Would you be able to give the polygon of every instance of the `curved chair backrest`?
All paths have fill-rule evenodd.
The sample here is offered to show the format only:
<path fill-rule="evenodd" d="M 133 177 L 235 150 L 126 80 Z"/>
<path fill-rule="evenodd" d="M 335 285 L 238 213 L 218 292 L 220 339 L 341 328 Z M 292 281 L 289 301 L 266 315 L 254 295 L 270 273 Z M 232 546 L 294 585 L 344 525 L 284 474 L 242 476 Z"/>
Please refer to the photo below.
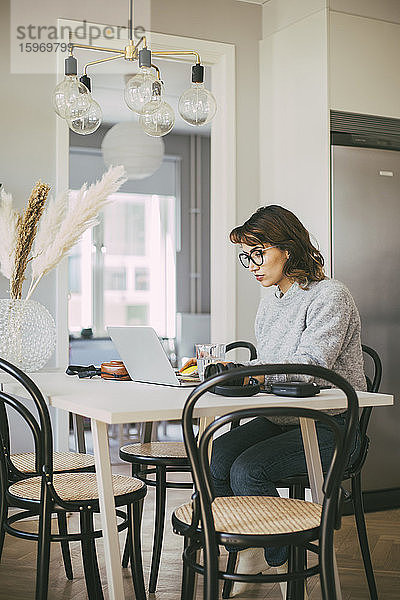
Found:
<path fill-rule="evenodd" d="M 362 349 L 364 353 L 371 357 L 374 365 L 374 371 L 372 380 L 367 376 L 368 391 L 378 393 L 381 381 L 382 375 L 382 365 L 381 360 L 377 352 L 372 348 L 368 346 L 363 344 Z"/>
<path fill-rule="evenodd" d="M 336 477 L 345 468 L 352 443 L 355 437 L 358 421 L 358 400 L 355 390 L 343 377 L 332 371 L 320 366 L 300 364 L 270 364 L 244 367 L 239 367 L 233 371 L 228 371 L 208 379 L 195 388 L 190 394 L 184 406 L 182 418 L 184 439 L 187 452 L 192 465 L 196 488 L 200 482 L 204 482 L 207 490 L 209 501 L 213 500 L 211 485 L 210 472 L 206 465 L 208 456 L 207 446 L 211 440 L 213 434 L 220 428 L 235 419 L 249 418 L 258 415 L 267 416 L 289 416 L 309 418 L 325 422 L 334 432 L 340 445 L 334 454 L 331 467 L 328 471 L 324 486 L 324 493 L 330 495 L 335 479 L 340 486 L 341 480 Z M 229 380 L 237 377 L 254 376 L 260 375 L 307 375 L 324 379 L 343 391 L 346 395 L 347 401 L 347 409 L 345 413 L 345 425 L 343 433 L 338 429 L 337 422 L 329 415 L 323 412 L 310 409 L 289 407 L 277 408 L 260 407 L 234 411 L 218 418 L 205 430 L 197 444 L 193 421 L 193 414 L 195 406 L 202 396 L 216 385 L 225 385 Z"/>
<path fill-rule="evenodd" d="M 363 352 L 372 358 L 374 369 L 372 381 L 368 376 L 366 376 L 367 382 L 367 390 L 374 393 L 378 393 L 379 391 L 382 375 L 382 363 L 380 358 L 377 352 L 372 348 L 368 346 L 363 344 L 362 347 Z M 362 410 L 362 413 L 360 419 L 360 428 L 361 436 L 365 438 L 367 430 L 372 410 L 372 407 L 367 407 Z"/>
<path fill-rule="evenodd" d="M 253 360 L 257 358 L 257 352 L 256 348 L 251 342 L 241 341 L 235 341 L 237 342 L 233 342 L 226 345 L 225 350 L 227 352 L 234 349 L 239 348 L 246 348 L 249 350 L 250 354 L 250 360 Z"/>
<path fill-rule="evenodd" d="M 251 342 L 243 341 L 236 341 L 226 345 L 225 350 L 227 352 L 234 349 L 239 348 L 247 348 L 250 353 L 250 360 L 253 360 L 257 358 L 257 351 L 255 346 Z M 231 425 L 231 429 L 237 428 L 240 424 L 240 420 L 238 419 L 232 421 Z"/>
<path fill-rule="evenodd" d="M 216 569 L 217 561 L 216 551 L 217 543 L 212 510 L 214 496 L 212 488 L 209 461 L 209 447 L 213 436 L 219 429 L 235 420 L 260 416 L 267 417 L 275 416 L 305 418 L 322 422 L 330 428 L 334 434 L 335 446 L 331 463 L 324 481 L 323 490 L 324 495 L 320 533 L 321 548 L 333 547 L 333 532 L 340 514 L 341 484 L 343 475 L 357 430 L 359 405 L 355 390 L 344 378 L 330 370 L 319 366 L 298 364 L 270 364 L 242 367 L 217 375 L 203 382 L 191 392 L 185 404 L 182 417 L 185 446 L 190 460 L 195 488 L 191 529 L 195 531 L 200 519 L 204 536 L 205 561 L 209 568 Z M 345 413 L 345 427 L 341 429 L 334 417 L 317 410 L 290 407 L 274 408 L 264 406 L 234 411 L 218 418 L 205 429 L 197 444 L 193 421 L 194 411 L 199 400 L 215 385 L 225 385 L 230 379 L 240 376 L 258 376 L 260 375 L 307 375 L 324 379 L 345 393 L 347 400 L 347 409 Z M 218 590 L 207 590 L 208 597 L 214 597 Z"/>
<path fill-rule="evenodd" d="M 367 385 L 367 390 L 374 393 L 378 393 L 382 377 L 382 363 L 378 354 L 374 349 L 367 345 L 363 344 L 362 347 L 363 352 L 371 358 L 374 366 L 372 379 L 366 375 Z M 237 341 L 226 345 L 226 352 L 227 352 L 236 348 L 248 348 L 250 352 L 250 360 L 253 360 L 257 358 L 257 351 L 255 346 L 251 342 L 243 341 Z M 372 407 L 366 407 L 362 410 L 360 420 L 359 418 L 361 438 L 365 439 L 368 426 L 372 411 Z M 239 426 L 239 420 L 235 420 L 232 424 L 232 428 Z"/>
<path fill-rule="evenodd" d="M 0 391 L 0 416 L 1 422 L 0 431 L 2 451 L 2 459 L 9 478 L 20 479 L 27 476 L 17 470 L 10 458 L 10 434 L 7 417 L 6 407 L 13 409 L 24 419 L 33 435 L 35 450 L 35 474 L 40 475 L 47 474 L 52 478 L 53 468 L 53 446 L 51 422 L 47 405 L 42 394 L 35 384 L 24 372 L 14 365 L 0 358 L 0 370 L 8 374 L 23 387 L 34 404 L 37 411 L 37 417 L 30 412 L 19 399 L 5 392 Z"/>

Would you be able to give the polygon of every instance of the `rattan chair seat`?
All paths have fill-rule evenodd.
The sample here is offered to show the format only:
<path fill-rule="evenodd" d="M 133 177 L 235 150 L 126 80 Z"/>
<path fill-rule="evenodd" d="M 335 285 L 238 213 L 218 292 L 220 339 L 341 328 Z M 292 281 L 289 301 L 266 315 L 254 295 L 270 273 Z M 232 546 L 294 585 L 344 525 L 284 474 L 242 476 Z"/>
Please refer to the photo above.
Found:
<path fill-rule="evenodd" d="M 68 472 L 73 470 L 94 467 L 95 464 L 93 455 L 70 452 L 53 452 L 53 468 L 54 472 Z M 13 454 L 11 457 L 11 461 L 18 470 L 23 473 L 31 473 L 35 472 L 35 455 L 32 451 L 28 453 Z"/>
<path fill-rule="evenodd" d="M 213 513 L 216 531 L 220 533 L 229 533 L 243 535 L 264 535 L 285 534 L 312 529 L 320 525 L 322 509 L 321 505 L 307 501 L 277 497 L 251 496 L 234 496 L 232 497 L 216 497 L 213 503 Z M 183 523 L 189 525 L 192 517 L 192 503 L 179 506 L 175 511 L 176 518 Z"/>
<path fill-rule="evenodd" d="M 183 442 L 151 442 L 147 443 L 137 443 L 124 446 L 120 449 L 120 452 L 137 456 L 161 458 L 187 458 L 186 450 Z"/>
<path fill-rule="evenodd" d="M 76 501 L 97 500 L 98 498 L 97 482 L 95 473 L 62 473 L 53 475 L 53 484 L 56 492 L 62 500 L 72 502 Z M 22 499 L 35 500 L 40 500 L 41 477 L 34 477 L 13 483 L 8 490 L 12 495 Z M 143 482 L 135 478 L 122 475 L 112 475 L 112 479 L 114 496 L 120 496 L 136 492 L 145 486 Z"/>

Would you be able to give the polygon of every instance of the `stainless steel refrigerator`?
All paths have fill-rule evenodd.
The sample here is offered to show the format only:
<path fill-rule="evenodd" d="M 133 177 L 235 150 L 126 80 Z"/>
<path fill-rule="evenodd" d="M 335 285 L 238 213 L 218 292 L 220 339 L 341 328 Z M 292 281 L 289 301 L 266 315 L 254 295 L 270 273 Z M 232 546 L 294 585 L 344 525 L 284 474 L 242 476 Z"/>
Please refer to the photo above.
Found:
<path fill-rule="evenodd" d="M 362 326 L 362 342 L 376 349 L 383 363 L 383 377 L 380 392 L 395 394 L 395 407 L 380 407 L 373 409 L 368 435 L 371 440 L 369 453 L 363 474 L 363 486 L 365 490 L 393 490 L 400 487 L 400 230 L 400 151 L 339 146 L 332 146 L 332 238 L 333 276 L 346 284 L 350 290 L 360 311 Z"/>

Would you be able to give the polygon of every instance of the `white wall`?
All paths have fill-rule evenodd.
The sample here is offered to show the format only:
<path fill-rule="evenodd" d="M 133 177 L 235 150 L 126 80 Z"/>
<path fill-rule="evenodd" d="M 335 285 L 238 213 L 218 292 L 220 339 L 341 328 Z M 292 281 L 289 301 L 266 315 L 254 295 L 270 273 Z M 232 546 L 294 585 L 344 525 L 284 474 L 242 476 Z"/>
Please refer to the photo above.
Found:
<path fill-rule="evenodd" d="M 260 203 L 279 203 L 295 212 L 318 241 L 327 263 L 330 268 L 330 196 L 329 109 L 400 118 L 400 79 L 398 75 L 398 64 L 400 56 L 400 2 L 393 0 L 305 0 L 300 3 L 293 0 L 269 0 L 263 7 L 263 39 L 260 45 Z"/>
<path fill-rule="evenodd" d="M 329 152 L 328 107 L 327 34 L 327 8 L 317 8 L 322 2 L 303 3 L 304 12 L 302 16 L 298 11 L 293 19 L 289 10 L 291 3 L 272 0 L 264 7 L 264 31 L 266 35 L 260 46 L 260 155 L 262 167 L 260 171 L 260 195 L 262 204 L 280 204 L 293 211 L 302 221 L 319 243 L 323 255 L 329 264 Z"/>
<path fill-rule="evenodd" d="M 259 66 L 258 44 L 261 38 L 262 10 L 260 6 L 229 0 L 204 0 L 200 2 L 191 0 L 152 0 L 151 24 L 154 31 L 177 35 L 186 35 L 216 41 L 236 44 L 236 52 L 236 198 L 232 198 L 232 210 L 236 215 L 236 223 L 241 224 L 259 205 Z M 232 294 L 237 294 L 236 338 L 254 340 L 254 319 L 259 299 L 259 291 L 237 261 L 228 267 L 236 270 L 236 289 L 232 289 Z M 228 245 L 228 231 L 222 222 L 215 225 L 215 234 L 225 238 Z M 218 256 L 211 255 L 211 261 L 218 260 Z"/>
<path fill-rule="evenodd" d="M 237 198 L 232 198 L 232 209 L 236 214 L 238 224 L 259 206 L 259 148 L 258 115 L 259 97 L 258 42 L 261 37 L 261 7 L 227 0 L 206 0 L 200 3 L 194 0 L 151 0 L 151 24 L 155 31 L 232 43 L 236 44 L 237 92 L 236 102 L 237 110 Z M 2 49 L 0 64 L 2 82 L 0 122 L 1 139 L 0 150 L 0 179 L 14 196 L 19 207 L 23 206 L 34 183 L 39 178 L 55 187 L 56 117 L 51 106 L 51 94 L 56 82 L 54 75 L 11 75 L 9 63 L 9 42 L 10 0 L 3 0 L 0 4 L 0 30 Z M 125 24 L 127 19 L 127 0 L 115 0 L 111 3 L 90 0 L 84 3 L 77 2 L 64 5 L 61 17 L 115 24 Z M 249 284 L 245 275 L 240 271 L 237 278 L 239 293 L 237 316 L 237 336 L 252 339 L 254 316 L 258 302 L 258 290 L 254 288 L 245 294 L 240 291 Z M 54 273 L 47 276 L 39 286 L 36 297 L 47 305 L 52 313 L 56 313 L 56 278 Z M 6 280 L 0 279 L 0 296 L 6 296 Z M 222 227 L 219 234 L 226 237 L 229 232 Z"/>
<path fill-rule="evenodd" d="M 341 12 L 373 19 L 382 20 L 395 23 L 395 22 L 400 23 L 400 2 L 397 0 L 327 0 L 327 4 L 331 11 Z"/>
<path fill-rule="evenodd" d="M 400 24 L 336 12 L 330 12 L 330 107 L 336 110 L 400 118 L 400 83 L 399 70 L 400 48 Z"/>
<path fill-rule="evenodd" d="M 55 186 L 55 114 L 52 110 L 50 97 L 48 92 L 55 84 L 55 78 L 49 75 L 10 75 L 10 33 L 9 29 L 10 17 L 9 2 L 0 2 L 0 36 L 1 42 L 0 65 L 1 86 L 0 103 L 0 182 L 4 184 L 5 189 L 13 194 L 15 204 L 20 210 L 24 206 L 35 183 L 39 179 Z M 46 305 L 52 314 L 55 315 L 55 274 L 49 274 L 35 297 Z M 0 297 L 6 297 L 9 282 L 0 274 Z"/>

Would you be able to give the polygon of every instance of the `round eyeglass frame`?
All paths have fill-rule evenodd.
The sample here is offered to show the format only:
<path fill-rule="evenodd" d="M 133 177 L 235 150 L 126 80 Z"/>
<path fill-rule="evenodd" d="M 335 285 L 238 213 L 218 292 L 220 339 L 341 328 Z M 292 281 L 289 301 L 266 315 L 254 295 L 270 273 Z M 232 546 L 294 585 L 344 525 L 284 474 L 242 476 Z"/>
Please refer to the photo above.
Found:
<path fill-rule="evenodd" d="M 250 261 L 257 266 L 261 266 L 264 262 L 264 253 L 269 250 L 277 246 L 268 246 L 270 247 L 259 249 L 261 248 L 255 248 L 249 253 L 241 252 L 238 256 L 238 258 L 243 267 L 248 269 L 250 266 Z M 258 253 L 258 259 L 256 260 L 252 253 Z"/>

